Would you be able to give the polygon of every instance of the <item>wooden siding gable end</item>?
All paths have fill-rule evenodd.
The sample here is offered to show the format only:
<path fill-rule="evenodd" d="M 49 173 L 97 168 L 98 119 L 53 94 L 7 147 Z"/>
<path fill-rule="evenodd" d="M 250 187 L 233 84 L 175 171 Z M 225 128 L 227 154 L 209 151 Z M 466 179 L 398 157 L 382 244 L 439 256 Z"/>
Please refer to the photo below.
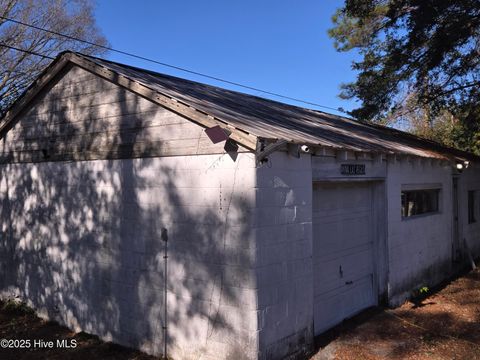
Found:
<path fill-rule="evenodd" d="M 204 112 L 200 111 L 189 105 L 167 96 L 139 82 L 104 67 L 78 55 L 70 52 L 66 52 L 52 62 L 29 88 L 17 101 L 4 116 L 0 129 L 0 136 L 4 137 L 7 132 L 13 127 L 16 118 L 28 109 L 28 105 L 35 100 L 38 94 L 63 70 L 70 64 L 75 65 L 116 85 L 126 89 L 137 95 L 150 101 L 204 128 L 208 128 L 216 126 L 220 126 L 228 131 L 231 139 L 238 143 L 241 147 L 251 151 L 255 151 L 257 147 L 257 137 L 233 126 Z M 90 158 L 91 156 L 81 156 L 81 158 Z M 158 156 L 158 154 L 153 154 L 153 156 Z"/>

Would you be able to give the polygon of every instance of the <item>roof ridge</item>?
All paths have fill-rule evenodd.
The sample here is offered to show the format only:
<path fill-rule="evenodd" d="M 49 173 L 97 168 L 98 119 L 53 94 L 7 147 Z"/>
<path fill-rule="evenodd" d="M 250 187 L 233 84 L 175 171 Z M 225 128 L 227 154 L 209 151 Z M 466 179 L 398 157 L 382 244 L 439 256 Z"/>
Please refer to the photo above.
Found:
<path fill-rule="evenodd" d="M 479 156 L 457 149 L 393 128 L 372 123 L 360 121 L 318 110 L 298 106 L 262 97 L 157 72 L 93 56 L 71 51 L 67 51 L 59 54 L 6 113 L 0 126 L 0 135 L 4 134 L 13 126 L 14 120 L 40 92 L 51 81 L 70 64 L 77 65 L 94 74 L 125 88 L 189 119 L 204 127 L 220 125 L 232 132 L 231 138 L 249 149 L 255 151 L 258 138 L 284 140 L 288 142 L 356 151 L 363 151 L 390 154 L 398 153 L 424 157 L 457 160 L 473 159 L 480 160 Z"/>
<path fill-rule="evenodd" d="M 345 119 L 356 121 L 355 119 L 346 117 L 342 115 L 333 114 L 319 110 L 309 108 L 292 104 L 289 104 L 278 100 L 274 100 L 269 98 L 240 91 L 236 90 L 227 89 L 219 86 L 208 84 L 197 81 L 159 72 L 152 70 L 139 67 L 115 61 L 105 59 L 101 58 L 76 52 L 70 52 L 72 53 L 86 58 L 90 58 L 104 62 L 110 63 L 150 74 L 150 75 L 163 77 L 201 85 L 213 88 L 220 91 L 235 93 L 244 96 L 252 97 L 253 98 L 278 104 L 282 106 L 289 107 L 309 111 L 313 111 Z"/>
<path fill-rule="evenodd" d="M 233 93 L 276 104 L 289 108 L 300 109 L 304 111 L 311 112 L 325 116 L 330 117 L 335 121 L 346 121 L 355 126 L 372 128 L 376 130 L 384 131 L 388 131 L 397 135 L 406 136 L 414 140 L 422 142 L 428 142 L 436 147 L 440 147 L 446 150 L 452 150 L 465 155 L 470 153 L 458 149 L 446 146 L 434 140 L 421 137 L 411 133 L 383 125 L 371 122 L 358 120 L 341 115 L 333 114 L 324 111 L 286 103 L 276 100 L 235 90 L 227 89 L 221 87 L 192 80 L 155 71 L 134 66 L 115 61 L 109 60 L 94 56 L 73 52 L 74 54 L 108 63 L 111 63 L 120 66 L 129 68 L 138 71 L 143 72 L 156 77 L 161 77 L 184 82 L 196 84 L 209 87 L 217 91 Z"/>

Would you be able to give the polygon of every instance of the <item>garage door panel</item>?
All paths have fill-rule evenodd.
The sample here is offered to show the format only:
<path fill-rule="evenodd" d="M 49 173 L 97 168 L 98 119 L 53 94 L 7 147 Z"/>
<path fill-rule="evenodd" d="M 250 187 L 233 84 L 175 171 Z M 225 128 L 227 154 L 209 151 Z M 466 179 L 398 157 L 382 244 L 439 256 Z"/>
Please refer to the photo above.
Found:
<path fill-rule="evenodd" d="M 314 325 L 315 335 L 319 334 L 327 330 L 338 323 L 338 310 L 337 310 L 339 301 L 342 301 L 336 293 L 329 297 L 320 297 L 314 298 L 314 302 L 316 306 L 314 314 Z"/>
<path fill-rule="evenodd" d="M 314 290 L 314 321 L 315 333 L 318 334 L 367 307 L 374 305 L 376 301 L 373 282 L 374 267 L 373 256 L 374 244 L 373 240 L 372 191 L 371 187 L 368 183 L 344 184 L 326 184 L 314 186 L 313 225 L 314 243 L 313 250 Z"/>
<path fill-rule="evenodd" d="M 314 248 L 314 256 L 323 256 L 332 252 L 353 248 L 362 244 L 371 243 L 372 226 L 371 221 L 371 209 L 368 214 L 364 213 L 360 216 L 354 217 L 339 217 L 335 220 L 334 218 L 314 220 L 313 230 L 315 234 L 322 238 L 322 246 Z"/>
<path fill-rule="evenodd" d="M 373 287 L 373 278 L 371 274 L 353 282 L 350 286 L 347 286 L 347 290 L 344 292 L 343 296 L 345 304 L 344 309 L 345 309 L 343 317 L 346 318 L 350 317 L 354 315 L 360 311 L 375 304 L 373 300 L 374 296 Z"/>
<path fill-rule="evenodd" d="M 321 198 L 317 197 L 314 197 L 313 206 L 315 210 L 320 212 L 325 210 L 330 211 L 350 209 L 361 208 L 365 207 L 371 196 L 370 185 L 358 183 L 354 184 L 323 184 L 314 186 L 314 192 L 318 193 L 322 192 Z M 338 191 L 342 191 L 342 197 L 336 196 Z"/>
<path fill-rule="evenodd" d="M 343 208 L 321 209 L 314 209 L 313 218 L 317 218 L 326 219 L 331 218 L 335 219 L 340 216 L 357 216 L 357 214 L 365 213 L 370 211 L 370 207 L 360 206 L 359 207 L 349 208 Z"/>
<path fill-rule="evenodd" d="M 353 253 L 343 258 L 342 265 L 344 277 L 363 275 L 367 275 L 373 273 L 372 250 L 371 248 L 364 251 Z"/>
<path fill-rule="evenodd" d="M 364 251 L 366 249 L 371 249 L 373 245 L 371 237 L 363 237 L 354 240 L 358 243 L 349 244 L 348 240 L 343 242 L 342 241 L 325 243 L 327 244 L 323 245 L 322 243 L 322 248 L 314 251 L 314 255 L 315 259 L 328 261 L 334 258 L 337 258 L 347 256 L 352 253 Z"/>
<path fill-rule="evenodd" d="M 313 255 L 318 258 L 326 258 L 337 257 L 347 255 L 352 252 L 359 251 L 365 248 L 371 248 L 373 244 L 372 243 L 371 235 L 364 235 L 360 234 L 357 238 L 355 235 L 355 239 L 342 239 L 327 241 L 323 243 L 321 249 L 316 249 Z M 313 230 L 315 233 L 315 228 Z"/>
<path fill-rule="evenodd" d="M 374 281 L 370 275 L 357 280 L 350 285 L 346 285 L 323 294 L 319 296 L 315 296 L 314 300 L 316 307 L 314 323 L 315 329 L 315 333 L 318 334 L 327 330 L 343 320 L 353 316 L 364 309 L 375 304 L 370 300 L 374 297 L 372 282 Z"/>
<path fill-rule="evenodd" d="M 314 281 L 314 295 L 320 295 L 342 286 L 347 282 L 351 281 L 355 281 L 366 276 L 370 276 L 373 272 L 372 256 L 371 249 L 360 252 L 351 254 L 347 256 L 339 258 L 335 258 L 330 260 L 323 260 L 321 264 L 314 264 L 314 274 L 316 274 Z"/>
<path fill-rule="evenodd" d="M 339 269 L 340 265 L 337 259 L 333 259 L 329 261 L 325 261 L 320 267 L 320 265 L 314 266 L 314 270 L 316 275 L 314 281 L 314 295 L 320 295 L 324 293 L 340 287 L 345 285 L 345 281 L 340 277 L 339 273 Z"/>
<path fill-rule="evenodd" d="M 353 249 L 351 253 L 343 252 L 332 254 L 330 258 L 326 256 L 322 258 L 320 262 L 315 261 L 314 268 L 316 276 L 319 280 L 323 279 L 340 277 L 344 276 L 348 276 L 349 272 L 353 274 L 361 274 L 365 275 L 371 273 L 373 270 L 371 242 L 361 249 L 357 248 Z M 334 256 L 338 254 L 340 256 Z"/>

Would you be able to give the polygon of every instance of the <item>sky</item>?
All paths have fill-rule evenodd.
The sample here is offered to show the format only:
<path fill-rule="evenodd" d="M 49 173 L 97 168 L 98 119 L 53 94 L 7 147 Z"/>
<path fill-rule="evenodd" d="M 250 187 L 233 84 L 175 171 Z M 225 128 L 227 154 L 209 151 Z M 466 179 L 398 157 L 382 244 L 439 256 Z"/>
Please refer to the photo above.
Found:
<path fill-rule="evenodd" d="M 311 0 L 248 0 L 236 1 L 206 0 L 202 1 L 186 0 L 139 0 L 135 1 L 115 0 L 103 0 L 98 2 L 96 10 L 97 23 L 113 48 L 129 52 L 159 61 L 261 89 L 335 108 L 341 107 L 349 111 L 359 105 L 353 101 L 345 101 L 338 97 L 340 84 L 354 80 L 355 74 L 351 69 L 351 63 L 355 54 L 336 52 L 326 31 L 332 26 L 331 17 L 342 4 L 340 0 L 317 1 Z M 105 56 L 111 60 L 168 74 L 311 108 L 315 107 L 250 91 L 119 54 L 111 52 Z"/>

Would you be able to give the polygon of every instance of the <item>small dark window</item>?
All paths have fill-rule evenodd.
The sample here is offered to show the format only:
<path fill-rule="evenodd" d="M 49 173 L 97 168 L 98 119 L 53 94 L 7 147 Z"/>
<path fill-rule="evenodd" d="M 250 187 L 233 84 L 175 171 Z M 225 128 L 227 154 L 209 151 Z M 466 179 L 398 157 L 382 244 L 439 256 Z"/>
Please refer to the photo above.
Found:
<path fill-rule="evenodd" d="M 477 222 L 476 221 L 475 206 L 475 198 L 476 192 L 474 191 L 468 191 L 468 222 L 469 224 Z"/>
<path fill-rule="evenodd" d="M 405 218 L 417 215 L 425 214 L 430 213 L 434 213 L 439 211 L 439 189 L 429 189 L 427 190 L 422 190 L 402 191 L 401 195 L 402 207 L 402 217 Z"/>

